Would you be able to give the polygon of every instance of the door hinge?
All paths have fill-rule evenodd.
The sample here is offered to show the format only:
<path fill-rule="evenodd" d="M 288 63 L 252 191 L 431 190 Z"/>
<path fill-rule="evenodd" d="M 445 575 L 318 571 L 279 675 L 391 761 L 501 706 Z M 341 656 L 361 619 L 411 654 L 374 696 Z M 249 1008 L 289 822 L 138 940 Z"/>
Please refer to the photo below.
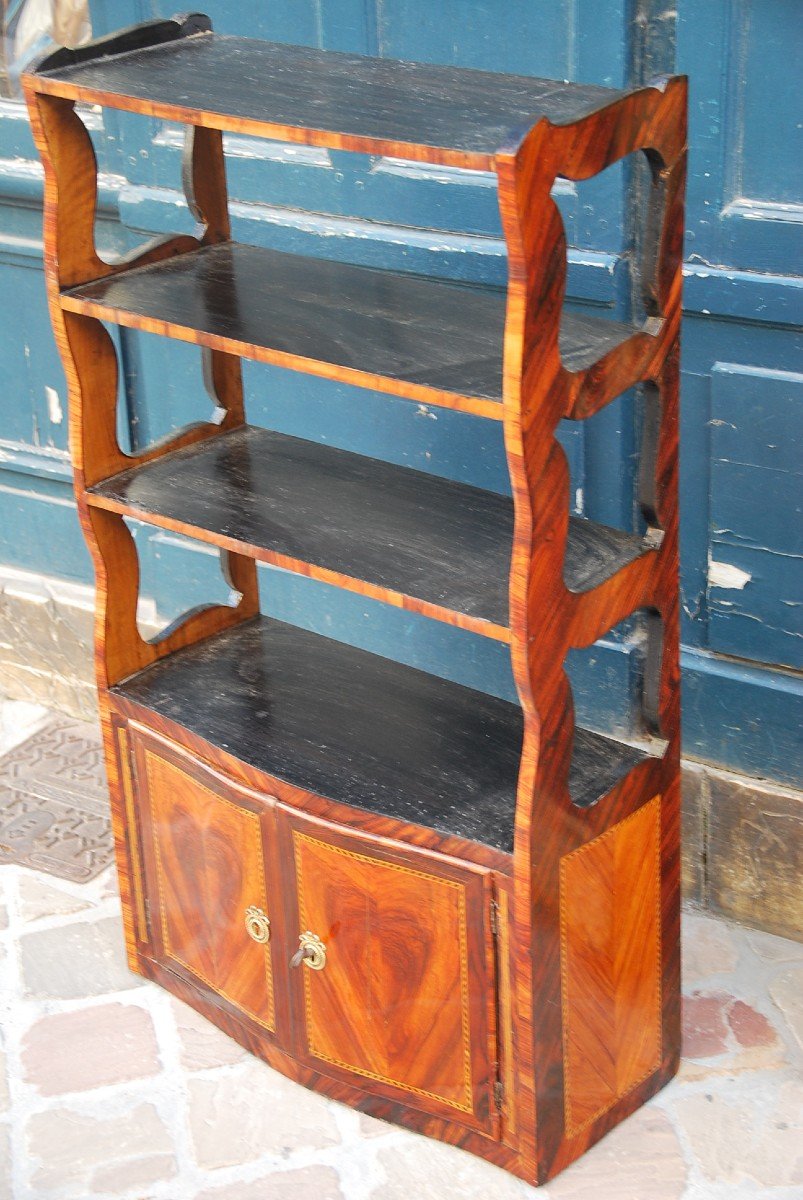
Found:
<path fill-rule="evenodd" d="M 503 1085 L 501 1080 L 496 1080 L 493 1086 L 494 1101 L 497 1110 L 501 1113 L 503 1109 Z"/>

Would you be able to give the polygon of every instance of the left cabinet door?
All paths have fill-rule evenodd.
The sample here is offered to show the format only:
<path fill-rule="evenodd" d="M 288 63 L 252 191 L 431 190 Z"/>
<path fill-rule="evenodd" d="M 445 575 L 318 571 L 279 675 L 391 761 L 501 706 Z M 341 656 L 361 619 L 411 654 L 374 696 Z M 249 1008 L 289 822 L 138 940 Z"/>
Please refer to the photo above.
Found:
<path fill-rule="evenodd" d="M 277 1029 L 272 956 L 277 924 L 271 854 L 274 814 L 272 798 L 240 788 L 182 750 L 129 725 L 144 862 L 145 889 L 154 957 L 161 965 L 190 983 L 206 1000 L 273 1033 Z"/>

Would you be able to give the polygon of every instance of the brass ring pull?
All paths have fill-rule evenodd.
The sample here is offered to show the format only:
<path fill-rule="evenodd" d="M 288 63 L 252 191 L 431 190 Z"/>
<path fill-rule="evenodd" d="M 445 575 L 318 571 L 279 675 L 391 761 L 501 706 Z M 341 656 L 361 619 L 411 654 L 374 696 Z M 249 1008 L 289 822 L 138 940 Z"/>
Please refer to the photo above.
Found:
<path fill-rule="evenodd" d="M 311 970 L 322 970 L 326 963 L 326 944 L 315 934 L 307 930 L 299 936 L 299 948 L 290 961 L 290 966 L 295 969 L 303 963 Z"/>
<path fill-rule="evenodd" d="M 244 919 L 247 933 L 252 940 L 260 944 L 264 944 L 270 941 L 270 920 L 264 910 L 257 906 L 252 905 L 247 908 Z"/>

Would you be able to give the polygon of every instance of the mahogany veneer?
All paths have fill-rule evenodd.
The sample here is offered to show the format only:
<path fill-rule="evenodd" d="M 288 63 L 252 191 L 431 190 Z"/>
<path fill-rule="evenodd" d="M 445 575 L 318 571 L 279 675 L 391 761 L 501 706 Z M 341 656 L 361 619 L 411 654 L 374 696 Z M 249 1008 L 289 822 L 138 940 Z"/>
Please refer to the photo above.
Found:
<path fill-rule="evenodd" d="M 679 717 L 677 547 L 677 406 L 686 87 L 679 77 L 631 92 L 344 55 L 213 35 L 208 18 L 196 14 L 143 25 L 44 59 L 24 80 L 32 124 L 45 169 L 45 263 L 53 325 L 68 379 L 75 496 L 97 574 L 97 672 L 129 961 L 287 1075 L 348 1104 L 467 1148 L 532 1182 L 544 1182 L 663 1085 L 677 1067 L 679 1046 Z M 495 172 L 508 255 L 505 293 L 239 246 L 231 239 L 221 130 Z M 246 425 L 239 357 L 246 356 L 503 421 L 513 499 Z M 508 642 L 519 702 L 515 705 L 259 615 L 258 559 Z M 567 241 L 550 191 L 557 177 L 584 179 L 641 150 L 652 169 L 652 232 L 639 276 L 644 320 L 635 326 L 563 314 Z M 188 124 L 183 184 L 197 233 L 161 239 L 112 264 L 96 253 L 97 162 L 75 101 L 102 104 Z M 216 416 L 130 458 L 117 445 L 118 358 L 102 319 L 199 344 Z M 646 387 L 640 496 L 645 538 L 570 518 L 568 465 L 554 434 L 562 418 L 584 419 L 639 382 Z M 193 611 L 150 642 L 136 628 L 139 570 L 129 516 L 218 545 L 236 602 Z M 636 747 L 576 727 L 564 662 L 569 650 L 590 645 L 638 610 L 647 614 L 643 696 L 644 739 Z"/>

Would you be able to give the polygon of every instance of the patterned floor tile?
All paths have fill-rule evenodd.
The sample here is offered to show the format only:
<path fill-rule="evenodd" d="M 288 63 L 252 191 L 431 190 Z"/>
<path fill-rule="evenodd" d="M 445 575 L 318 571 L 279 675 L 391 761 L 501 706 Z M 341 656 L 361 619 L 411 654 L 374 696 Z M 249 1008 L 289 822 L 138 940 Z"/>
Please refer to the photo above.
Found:
<path fill-rule="evenodd" d="M 109 806 L 99 732 L 91 725 L 59 716 L 0 759 L 0 864 L 15 863 L 77 882 L 90 881 L 110 863 L 113 851 Z"/>

